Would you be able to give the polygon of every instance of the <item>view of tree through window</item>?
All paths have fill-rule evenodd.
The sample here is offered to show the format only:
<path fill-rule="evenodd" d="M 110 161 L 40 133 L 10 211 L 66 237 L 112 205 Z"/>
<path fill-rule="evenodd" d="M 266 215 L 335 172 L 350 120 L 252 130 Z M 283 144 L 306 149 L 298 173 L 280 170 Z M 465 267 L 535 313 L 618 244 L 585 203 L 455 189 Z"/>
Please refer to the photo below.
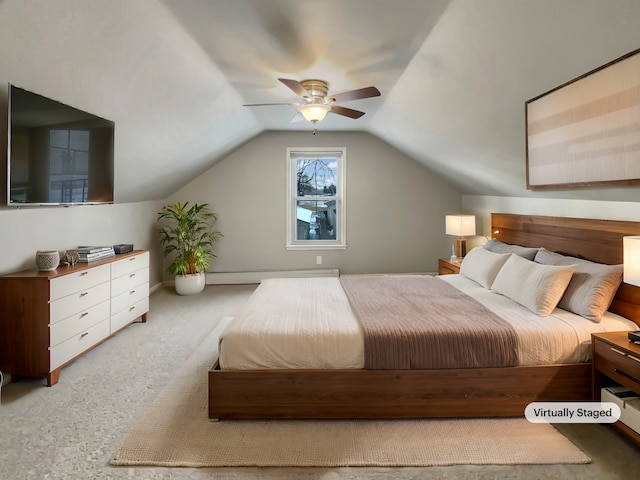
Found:
<path fill-rule="evenodd" d="M 336 216 L 336 208 L 337 158 L 299 158 L 296 163 L 297 193 L 298 197 L 324 197 L 326 198 L 312 200 L 302 199 L 297 199 L 298 219 L 296 240 L 336 240 L 335 226 Z"/>
<path fill-rule="evenodd" d="M 344 149 L 307 149 L 289 150 L 290 174 L 289 180 L 290 222 L 289 229 L 290 235 L 288 241 L 290 245 L 306 246 L 315 245 L 329 247 L 344 247 L 344 205 L 342 201 Z"/>

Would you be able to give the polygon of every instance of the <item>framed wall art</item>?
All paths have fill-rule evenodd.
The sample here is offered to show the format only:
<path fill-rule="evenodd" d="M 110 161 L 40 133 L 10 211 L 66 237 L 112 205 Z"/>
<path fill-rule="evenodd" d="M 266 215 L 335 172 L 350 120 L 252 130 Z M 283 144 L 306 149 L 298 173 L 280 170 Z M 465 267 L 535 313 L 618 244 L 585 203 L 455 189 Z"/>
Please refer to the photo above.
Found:
<path fill-rule="evenodd" d="M 608 184 L 640 184 L 640 48 L 567 83 L 526 102 L 526 138 L 527 188 L 532 190 L 569 188 Z"/>

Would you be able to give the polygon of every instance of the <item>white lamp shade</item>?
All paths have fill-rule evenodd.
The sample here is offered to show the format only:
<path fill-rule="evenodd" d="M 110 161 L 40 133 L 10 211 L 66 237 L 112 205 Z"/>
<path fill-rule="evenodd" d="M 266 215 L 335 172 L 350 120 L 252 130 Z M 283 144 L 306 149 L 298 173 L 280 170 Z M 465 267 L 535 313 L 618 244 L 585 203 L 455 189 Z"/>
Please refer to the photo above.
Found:
<path fill-rule="evenodd" d="M 324 119 L 327 113 L 331 108 L 329 105 L 321 104 L 305 104 L 299 107 L 298 106 L 298 111 L 303 115 L 305 119 L 311 122 L 315 122 L 320 121 Z"/>
<path fill-rule="evenodd" d="M 640 287 L 640 236 L 628 236 L 623 238 L 623 282 Z"/>
<path fill-rule="evenodd" d="M 446 235 L 463 236 L 475 235 L 476 233 L 475 215 L 446 215 Z"/>

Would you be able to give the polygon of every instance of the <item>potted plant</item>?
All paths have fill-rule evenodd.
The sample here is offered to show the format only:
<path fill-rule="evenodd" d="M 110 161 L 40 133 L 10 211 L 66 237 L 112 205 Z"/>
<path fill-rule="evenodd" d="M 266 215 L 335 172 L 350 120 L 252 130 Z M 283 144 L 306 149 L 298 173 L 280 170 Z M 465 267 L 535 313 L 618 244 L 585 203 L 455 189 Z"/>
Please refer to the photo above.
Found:
<path fill-rule="evenodd" d="M 158 214 L 158 221 L 162 223 L 162 227 L 158 232 L 163 249 L 163 254 L 165 258 L 171 257 L 171 262 L 167 267 L 167 272 L 175 277 L 175 287 L 178 294 L 183 295 L 199 293 L 205 288 L 205 274 L 215 257 L 212 251 L 215 243 L 222 237 L 222 233 L 213 229 L 218 217 L 209 209 L 208 204 L 199 204 L 189 205 L 189 202 L 179 202 L 172 205 L 164 206 Z"/>

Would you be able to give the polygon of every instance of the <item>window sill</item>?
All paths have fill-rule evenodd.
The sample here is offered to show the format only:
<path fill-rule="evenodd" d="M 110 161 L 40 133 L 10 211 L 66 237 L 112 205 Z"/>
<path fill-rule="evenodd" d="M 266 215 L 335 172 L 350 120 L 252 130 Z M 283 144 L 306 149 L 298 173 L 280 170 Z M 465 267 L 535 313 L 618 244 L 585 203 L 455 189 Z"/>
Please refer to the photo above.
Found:
<path fill-rule="evenodd" d="M 341 244 L 328 245 L 287 245 L 284 247 L 288 250 L 304 250 L 308 251 L 315 250 L 346 250 L 347 245 Z"/>

